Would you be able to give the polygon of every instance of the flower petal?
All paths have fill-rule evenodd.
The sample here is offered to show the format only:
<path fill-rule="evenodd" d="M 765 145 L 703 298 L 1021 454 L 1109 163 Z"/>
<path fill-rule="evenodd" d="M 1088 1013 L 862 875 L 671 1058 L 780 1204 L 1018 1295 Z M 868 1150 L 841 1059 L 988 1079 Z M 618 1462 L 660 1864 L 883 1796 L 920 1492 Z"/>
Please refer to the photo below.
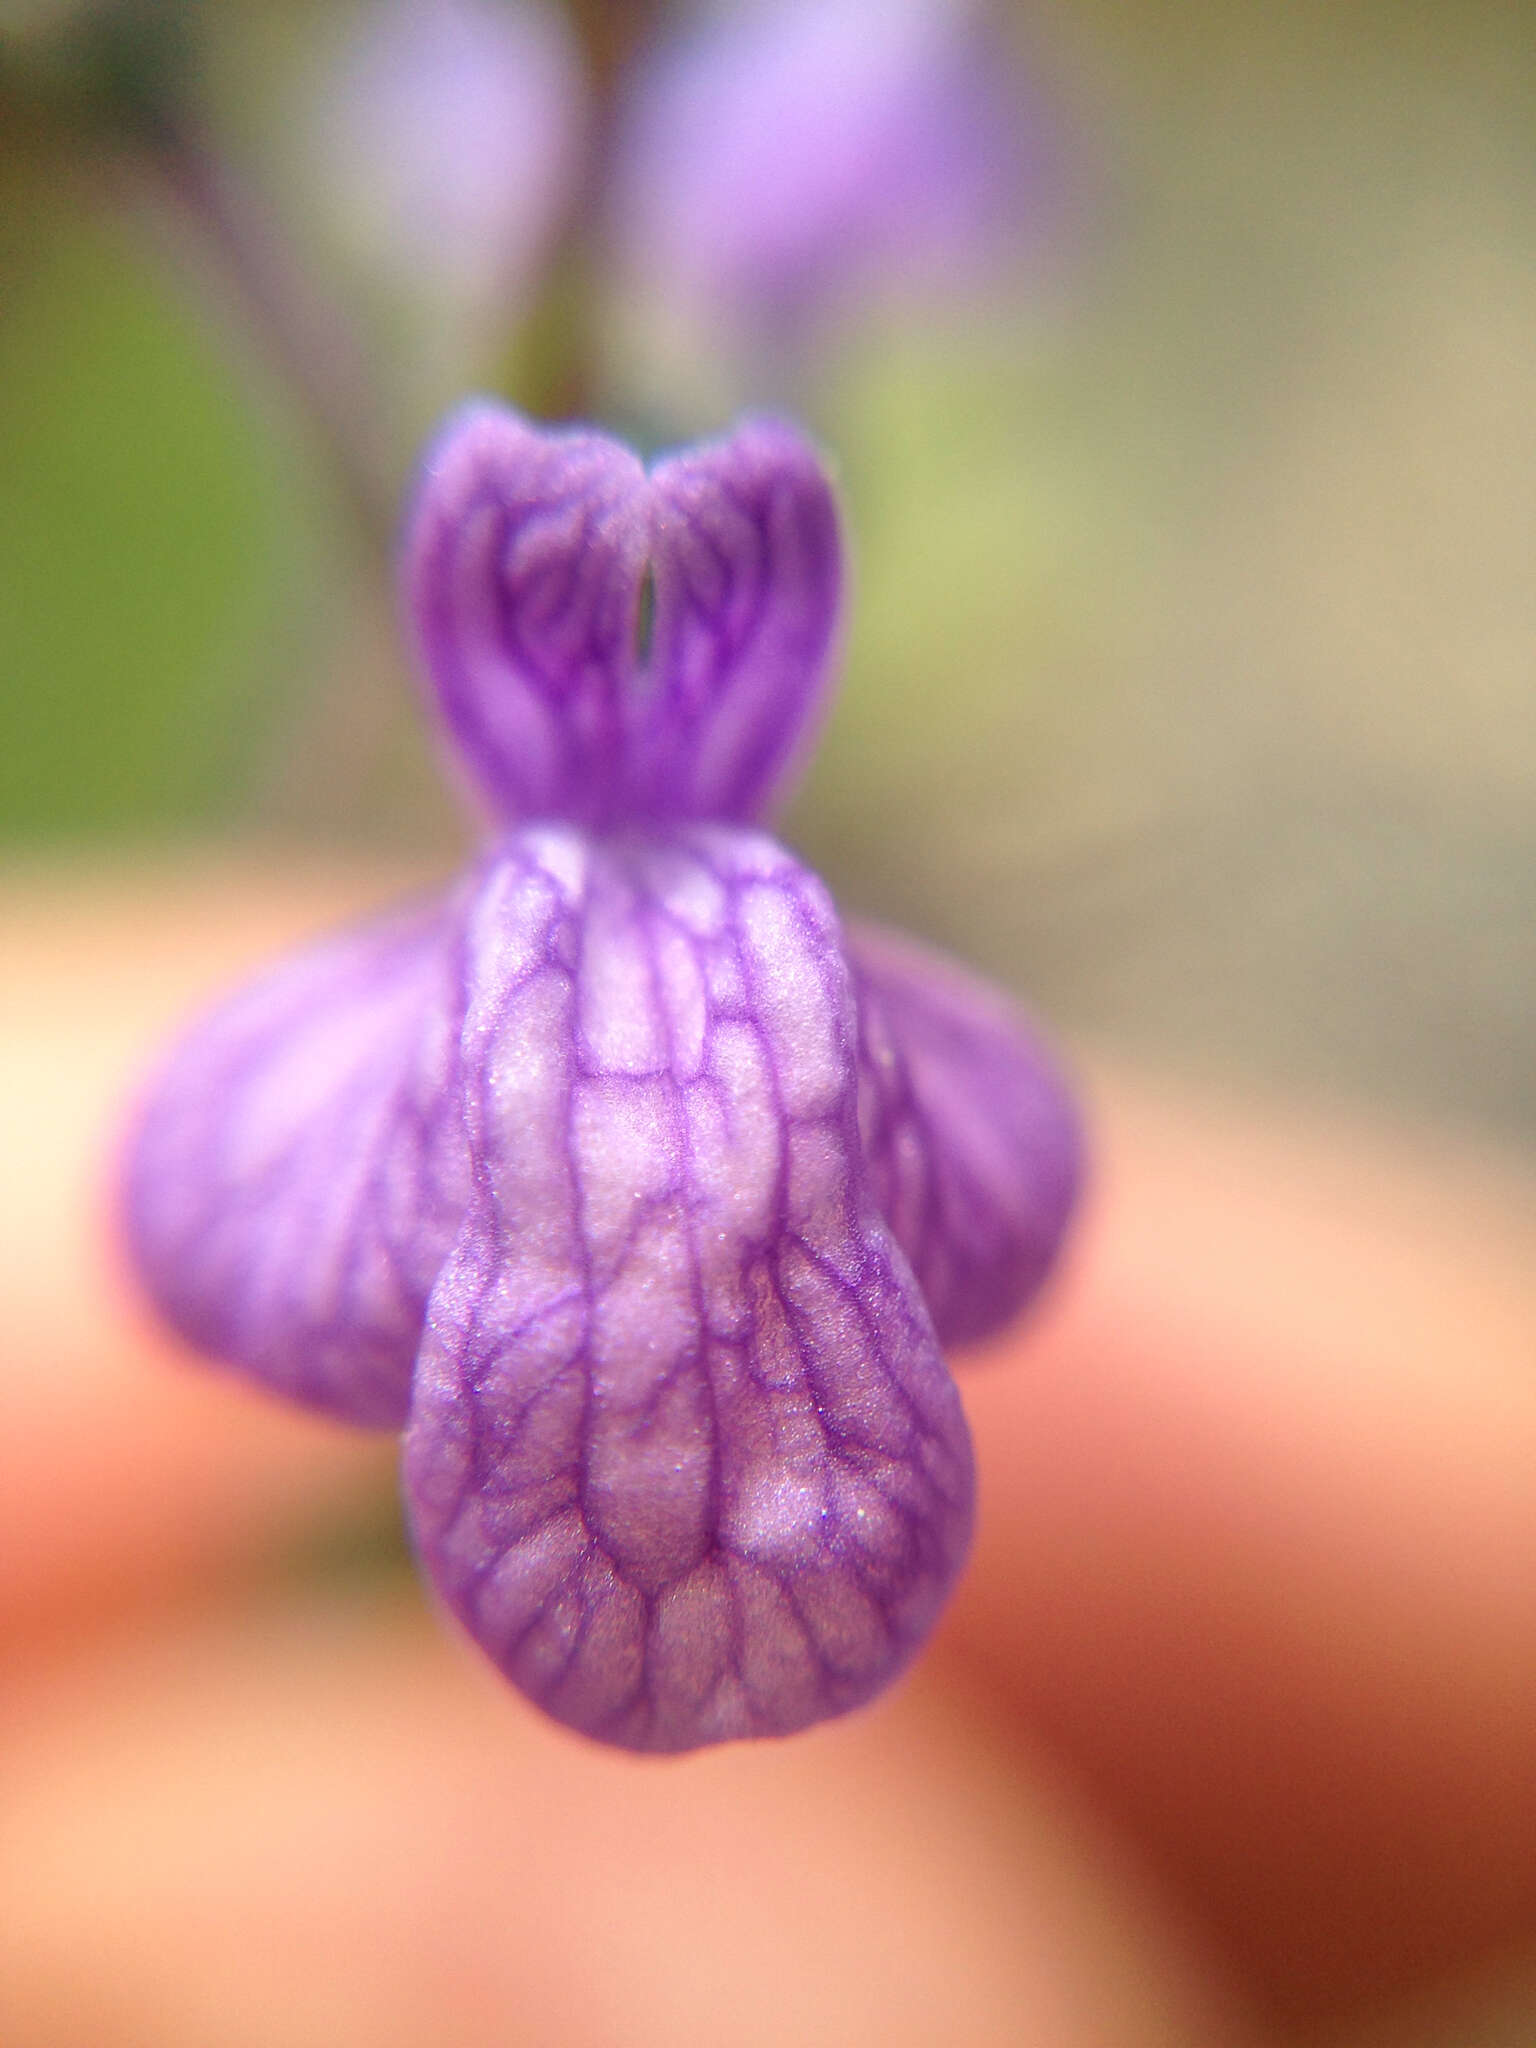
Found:
<path fill-rule="evenodd" d="M 125 1161 L 125 1220 L 130 1249 L 158 1308 L 192 1345 L 240 1367 L 276 1391 L 363 1424 L 397 1425 L 404 1420 L 426 1298 L 468 1205 L 468 1160 L 455 1080 L 462 1000 L 457 955 L 463 896 L 319 943 L 249 985 L 192 1027 L 164 1065 L 141 1108 Z"/>
<path fill-rule="evenodd" d="M 1083 1138 L 1071 1095 L 1049 1054 L 1007 999 L 944 958 L 882 930 L 859 924 L 848 935 L 860 1013 L 860 1116 L 868 1168 L 878 1202 L 918 1278 L 943 1343 L 976 1341 L 1004 1327 L 1037 1292 L 1057 1254 L 1083 1178 Z"/>
<path fill-rule="evenodd" d="M 639 793 L 657 815 L 747 820 L 760 816 L 818 725 L 832 663 L 841 592 L 841 552 L 835 501 L 818 462 L 799 434 L 776 421 L 744 421 L 731 436 L 663 462 L 653 474 L 655 594 L 653 713 L 641 730 L 644 763 Z"/>
<path fill-rule="evenodd" d="M 835 503 L 815 455 L 788 425 L 748 420 L 726 439 L 663 462 L 649 477 L 631 452 L 597 433 L 538 431 L 507 408 L 481 403 L 456 416 L 431 453 L 406 542 L 406 580 L 419 648 L 453 741 L 472 782 L 500 821 L 552 818 L 592 826 L 698 818 L 749 819 L 765 805 L 813 723 L 829 672 L 840 594 L 840 554 Z"/>
<path fill-rule="evenodd" d="M 428 455 L 406 539 L 404 576 L 417 643 L 460 764 L 496 819 L 554 816 L 592 824 L 611 814 L 623 774 L 625 701 L 633 686 L 638 608 L 648 540 L 644 470 L 635 455 L 601 433 L 540 430 L 504 406 L 476 402 L 453 417 Z"/>
<path fill-rule="evenodd" d="M 697 827 L 672 839 L 596 844 L 554 827 L 514 834 L 491 869 L 468 922 L 464 1078 L 477 1195 L 430 1303 L 405 1452 L 408 1497 L 424 1562 L 451 1607 L 501 1668 L 555 1718 L 634 1749 L 676 1750 L 733 1737 L 786 1732 L 865 1701 L 897 1672 L 930 1630 L 968 1544 L 972 1472 L 964 1417 L 906 1262 L 870 1199 L 858 1136 L 854 1003 L 839 930 L 822 887 L 769 840 L 737 829 Z"/>

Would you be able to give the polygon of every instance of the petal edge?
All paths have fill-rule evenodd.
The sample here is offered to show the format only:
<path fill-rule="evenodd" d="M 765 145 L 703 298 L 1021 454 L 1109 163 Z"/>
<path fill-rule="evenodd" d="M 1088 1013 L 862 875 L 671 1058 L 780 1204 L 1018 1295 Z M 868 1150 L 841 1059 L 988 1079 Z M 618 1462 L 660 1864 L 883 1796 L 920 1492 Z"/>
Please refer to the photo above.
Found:
<path fill-rule="evenodd" d="M 1015 1007 L 999 992 L 937 953 L 872 925 L 850 927 L 850 952 L 860 1003 L 861 1123 L 869 1168 L 880 1205 L 913 1266 L 944 1344 L 976 1342 L 1000 1331 L 1034 1299 L 1056 1261 L 1080 1192 L 1084 1165 L 1083 1135 L 1071 1092 L 1050 1054 Z"/>
<path fill-rule="evenodd" d="M 404 1419 L 426 1297 L 468 1203 L 468 1157 L 456 1109 L 458 911 L 452 898 L 323 940 L 244 986 L 190 1027 L 162 1065 L 141 1102 L 125 1151 L 121 1200 L 124 1232 L 138 1272 L 163 1315 L 195 1347 L 251 1375 L 272 1390 L 361 1424 L 397 1427 Z"/>
<path fill-rule="evenodd" d="M 465 1068 L 479 1194 L 431 1300 L 406 1447 L 407 1493 L 423 1561 L 449 1606 L 507 1675 L 557 1720 L 619 1746 L 658 1751 L 791 1730 L 864 1702 L 897 1674 L 931 1629 L 969 1543 L 972 1466 L 964 1417 L 906 1262 L 869 1197 L 857 1131 L 854 1011 L 840 934 L 820 886 L 768 840 L 727 828 L 700 828 L 619 856 L 554 831 L 520 834 L 471 914 Z M 613 1042 L 597 1048 L 583 1028 L 583 989 L 590 979 L 632 988 L 634 1012 Z"/>

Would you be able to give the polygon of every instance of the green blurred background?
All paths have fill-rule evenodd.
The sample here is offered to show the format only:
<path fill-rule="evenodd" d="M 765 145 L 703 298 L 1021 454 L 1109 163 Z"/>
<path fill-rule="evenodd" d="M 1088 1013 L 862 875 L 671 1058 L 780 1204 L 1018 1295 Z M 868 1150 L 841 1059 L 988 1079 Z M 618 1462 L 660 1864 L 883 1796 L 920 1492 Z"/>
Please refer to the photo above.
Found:
<path fill-rule="evenodd" d="M 943 940 L 1025 993 L 1062 1030 L 1220 1082 L 1340 1100 L 1536 1144 L 1536 44 L 1528 4 L 1148 4 L 1081 0 L 1020 15 L 1019 36 L 1071 142 L 1072 190 L 1046 270 L 982 316 L 871 331 L 825 365 L 812 412 L 840 467 L 857 565 L 846 680 L 819 757 L 784 826 L 845 902 Z M 27 86 L 0 103 L 0 850 L 14 868 L 68 859 L 126 863 L 168 843 L 347 845 L 447 866 L 463 838 L 422 736 L 385 579 L 320 439 L 211 255 L 47 78 L 52 31 L 15 6 L 0 19 Z M 187 82 L 199 117 L 285 234 L 310 283 L 334 283 L 293 166 L 294 81 L 340 15 L 234 2 L 193 12 Z M 397 380 L 384 465 L 399 480 L 444 391 L 429 377 Z M 565 277 L 506 359 L 505 387 L 524 398 L 559 351 Z M 363 325 L 373 358 L 404 342 L 376 306 Z"/>

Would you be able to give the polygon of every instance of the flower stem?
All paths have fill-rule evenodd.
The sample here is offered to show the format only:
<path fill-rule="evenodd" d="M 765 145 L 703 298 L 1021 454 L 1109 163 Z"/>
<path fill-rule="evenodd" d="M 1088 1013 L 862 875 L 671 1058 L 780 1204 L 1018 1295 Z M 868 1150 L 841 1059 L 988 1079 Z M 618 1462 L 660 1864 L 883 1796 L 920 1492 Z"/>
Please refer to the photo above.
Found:
<path fill-rule="evenodd" d="M 140 162 L 231 287 L 251 331 L 300 408 L 362 530 L 380 553 L 392 560 L 396 528 L 396 490 L 374 421 L 365 355 L 334 300 L 314 293 L 279 236 L 271 231 L 258 201 L 230 166 L 182 116 L 161 122 L 140 153 Z"/>

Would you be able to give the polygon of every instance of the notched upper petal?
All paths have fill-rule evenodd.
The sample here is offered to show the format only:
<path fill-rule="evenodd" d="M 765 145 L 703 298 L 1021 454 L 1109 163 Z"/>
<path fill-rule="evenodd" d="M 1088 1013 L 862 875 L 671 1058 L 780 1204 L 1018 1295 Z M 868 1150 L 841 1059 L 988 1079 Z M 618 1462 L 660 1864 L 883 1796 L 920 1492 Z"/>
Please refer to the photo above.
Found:
<path fill-rule="evenodd" d="M 1071 1093 L 1052 1057 L 1012 1004 L 977 978 L 923 947 L 872 926 L 851 927 L 848 947 L 859 999 L 860 1113 L 866 1157 L 876 1197 L 921 1284 L 941 1340 L 950 1345 L 978 1340 L 1004 1327 L 1037 1293 L 1058 1253 L 1080 1189 L 1084 1154 L 1081 1127 Z"/>
<path fill-rule="evenodd" d="M 868 1188 L 857 1124 L 856 1018 L 840 934 L 821 886 L 767 839 L 726 828 L 691 828 L 665 840 L 595 845 L 555 828 L 516 833 L 489 869 L 468 922 L 463 1076 L 477 1194 L 431 1299 L 407 1440 L 407 1492 L 423 1559 L 450 1604 L 499 1666 L 550 1713 L 580 1730 L 635 1748 L 674 1750 L 738 1736 L 783 1733 L 866 1700 L 902 1667 L 932 1625 L 968 1543 L 972 1475 L 966 1427 L 920 1294 Z"/>
<path fill-rule="evenodd" d="M 595 823 L 611 805 L 622 772 L 624 702 L 632 683 L 638 596 L 646 557 L 645 477 L 637 457 L 604 435 L 588 431 L 543 431 L 503 406 L 477 402 L 454 416 L 427 455 L 405 542 L 403 575 L 417 646 L 460 765 L 496 819 L 554 816 Z"/>
<path fill-rule="evenodd" d="M 252 1374 L 273 1389 L 361 1424 L 397 1425 L 404 1420 L 426 1298 L 467 1207 L 469 1166 L 457 1086 L 461 1008 L 457 953 L 462 904 L 458 897 L 323 941 L 271 970 L 192 1026 L 164 1063 L 141 1105 L 125 1155 L 123 1201 L 126 1236 L 139 1271 L 161 1311 L 191 1344 Z"/>
<path fill-rule="evenodd" d="M 841 553 L 836 507 L 820 465 L 800 435 L 778 421 L 745 421 L 729 438 L 675 456 L 653 473 L 655 587 L 654 714 L 643 727 L 644 777 L 658 812 L 686 817 L 748 819 L 761 814 L 818 727 L 833 656 L 841 589 Z"/>
<path fill-rule="evenodd" d="M 459 759 L 497 820 L 557 819 L 592 826 L 758 815 L 776 789 L 815 721 L 831 664 L 842 577 L 835 501 L 816 456 L 793 429 L 776 421 L 746 421 L 724 439 L 665 461 L 648 475 L 632 452 L 596 432 L 539 430 L 507 408 L 480 402 L 453 419 L 429 455 L 405 542 L 405 582 L 418 648 Z"/>

